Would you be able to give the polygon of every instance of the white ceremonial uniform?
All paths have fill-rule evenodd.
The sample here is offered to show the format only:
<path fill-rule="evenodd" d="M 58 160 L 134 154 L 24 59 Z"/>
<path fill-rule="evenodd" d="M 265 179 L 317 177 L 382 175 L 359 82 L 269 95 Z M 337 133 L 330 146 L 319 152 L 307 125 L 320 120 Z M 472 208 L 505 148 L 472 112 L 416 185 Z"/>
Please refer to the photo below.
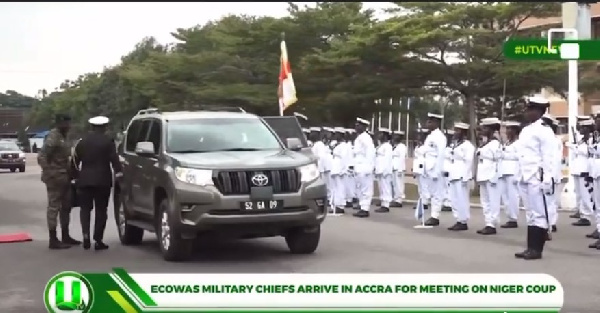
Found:
<path fill-rule="evenodd" d="M 354 167 L 355 177 L 357 184 L 357 194 L 361 210 L 369 212 L 373 194 L 374 182 L 373 177 L 375 158 L 375 148 L 371 137 L 368 133 L 364 132 L 357 136 L 354 142 Z"/>
<path fill-rule="evenodd" d="M 596 230 L 600 233 L 600 144 L 597 139 L 595 143 L 593 140 L 590 148 L 590 152 L 592 159 L 592 163 L 590 175 L 594 178 L 593 185 L 593 192 L 595 208 L 595 214 Z"/>
<path fill-rule="evenodd" d="M 392 157 L 393 159 L 393 149 L 391 144 L 386 141 L 379 145 L 376 150 L 375 169 L 375 175 L 378 181 L 379 193 L 381 203 L 381 207 L 389 208 L 392 200 L 392 192 L 393 170 Z"/>
<path fill-rule="evenodd" d="M 449 177 L 449 173 L 453 165 L 452 163 L 453 159 L 452 152 L 455 143 L 453 142 L 445 148 L 444 153 L 443 171 L 444 187 L 444 196 L 442 204 L 445 207 L 451 207 L 451 199 L 449 187 L 450 180 Z"/>
<path fill-rule="evenodd" d="M 333 207 L 342 208 L 345 206 L 346 202 L 345 177 L 347 173 L 347 164 L 344 162 L 347 162 L 345 147 L 345 142 L 341 142 L 333 147 L 332 155 L 331 170 L 331 178 L 332 204 Z"/>
<path fill-rule="evenodd" d="M 405 183 L 404 179 L 405 175 L 406 160 L 407 150 L 406 145 L 402 143 L 398 143 L 393 149 L 392 159 L 393 175 L 392 185 L 393 191 L 393 201 L 398 203 L 402 203 L 405 198 Z"/>
<path fill-rule="evenodd" d="M 552 195 L 546 195 L 549 201 L 547 202 L 548 208 L 549 219 L 551 225 L 556 225 L 558 220 L 558 210 L 560 203 L 560 197 L 564 186 L 563 179 L 562 170 L 563 148 L 563 143 L 561 138 L 555 136 L 556 144 L 556 149 L 555 153 L 553 166 L 554 192 Z"/>
<path fill-rule="evenodd" d="M 428 205 L 431 197 L 427 187 L 427 183 L 424 174 L 424 152 L 425 148 L 423 144 L 415 147 L 414 151 L 412 169 L 413 174 L 417 182 L 418 191 L 420 200 L 422 201 L 423 205 Z"/>
<path fill-rule="evenodd" d="M 519 137 L 519 164 L 520 174 L 519 181 L 527 212 L 527 225 L 545 229 L 549 228 L 548 222 L 547 209 L 545 206 L 545 193 L 547 193 L 552 189 L 553 159 L 555 157 L 556 145 L 555 136 L 550 127 L 545 125 L 540 119 L 523 128 Z"/>
<path fill-rule="evenodd" d="M 354 197 L 356 199 L 356 193 L 357 187 L 355 179 L 355 174 L 350 170 L 350 166 L 353 166 L 353 144 L 350 140 L 344 143 L 344 163 L 346 167 L 347 174 L 344 176 L 344 180 L 346 200 L 347 203 L 351 203 Z"/>
<path fill-rule="evenodd" d="M 331 189 L 330 177 L 331 157 L 331 152 L 328 145 L 327 145 L 322 141 L 318 141 L 314 143 L 311 149 L 314 155 L 318 157 L 318 168 L 322 179 L 325 183 L 327 188 L 327 193 L 328 201 L 331 201 L 330 195 Z"/>
<path fill-rule="evenodd" d="M 575 191 L 579 210 L 583 219 L 591 220 L 593 213 L 593 207 L 592 196 L 588 189 L 589 185 L 588 178 L 590 172 L 589 145 L 587 141 L 582 139 L 576 144 L 570 143 L 566 146 L 573 151 L 574 159 L 571 169 L 572 169 L 571 175 L 574 180 L 575 186 Z"/>
<path fill-rule="evenodd" d="M 498 183 L 499 177 L 498 164 L 501 154 L 501 143 L 496 139 L 491 139 L 484 145 L 477 150 L 478 162 L 476 180 L 479 185 L 480 195 L 480 201 L 482 206 L 485 223 L 485 226 L 496 228 L 497 227 L 500 210 L 501 195 Z"/>
<path fill-rule="evenodd" d="M 431 218 L 439 219 L 442 203 L 444 196 L 444 183 L 443 170 L 444 154 L 447 143 L 447 139 L 440 129 L 435 129 L 426 137 L 424 144 L 424 174 L 427 184 L 427 188 L 431 196 Z"/>
<path fill-rule="evenodd" d="M 502 203 L 504 204 L 505 212 L 508 218 L 508 221 L 517 222 L 519 211 L 519 190 L 517 178 L 517 175 L 519 171 L 518 166 L 518 140 L 505 143 L 502 148 L 499 165 L 499 190 L 501 194 Z"/>
<path fill-rule="evenodd" d="M 457 222 L 466 224 L 470 218 L 470 211 L 469 188 L 468 183 L 472 178 L 473 157 L 475 148 L 469 141 L 463 140 L 453 144 L 449 152 L 450 156 L 450 164 L 452 165 L 447 168 L 448 178 L 448 189 L 450 200 L 452 204 L 452 208 L 453 214 Z"/>

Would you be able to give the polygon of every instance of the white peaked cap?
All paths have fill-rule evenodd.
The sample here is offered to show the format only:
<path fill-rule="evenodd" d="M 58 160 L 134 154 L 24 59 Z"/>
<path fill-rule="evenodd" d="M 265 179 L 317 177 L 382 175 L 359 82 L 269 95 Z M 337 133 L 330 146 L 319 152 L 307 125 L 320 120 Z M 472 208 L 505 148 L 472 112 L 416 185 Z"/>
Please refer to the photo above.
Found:
<path fill-rule="evenodd" d="M 462 129 L 467 130 L 470 128 L 470 125 L 466 123 L 458 122 L 454 124 L 454 128 Z"/>
<path fill-rule="evenodd" d="M 293 115 L 299 118 L 306 120 L 308 120 L 307 116 L 304 115 L 300 113 L 294 112 Z"/>
<path fill-rule="evenodd" d="M 419 128 L 415 131 L 422 133 L 428 132 L 428 130 L 424 128 Z"/>
<path fill-rule="evenodd" d="M 446 134 L 448 134 L 452 135 L 456 132 L 452 129 L 448 129 L 447 131 L 446 129 Z"/>
<path fill-rule="evenodd" d="M 544 97 L 538 95 L 538 96 L 529 97 L 527 100 L 529 103 L 533 103 L 537 104 L 546 105 L 550 104 L 549 100 Z"/>
<path fill-rule="evenodd" d="M 439 120 L 443 119 L 443 115 L 440 114 L 428 113 L 428 118 L 430 118 L 441 119 Z"/>
<path fill-rule="evenodd" d="M 583 120 L 578 122 L 578 125 L 583 126 L 591 126 L 595 124 L 593 120 L 589 119 L 587 120 Z"/>
<path fill-rule="evenodd" d="M 358 117 L 356 118 L 356 122 L 364 125 L 369 126 L 370 124 L 370 122 L 368 120 Z"/>
<path fill-rule="evenodd" d="M 405 133 L 405 132 L 401 130 L 396 130 L 398 131 L 393 131 L 393 134 L 400 135 L 404 135 Z"/>
<path fill-rule="evenodd" d="M 379 128 L 378 131 L 379 132 L 390 134 L 391 134 L 391 130 L 390 130 L 386 128 Z"/>
<path fill-rule="evenodd" d="M 350 128 L 349 128 L 345 130 L 347 131 L 347 132 L 351 134 L 355 132 L 355 130 Z"/>
<path fill-rule="evenodd" d="M 88 121 L 91 125 L 98 126 L 102 126 L 108 124 L 110 120 L 107 117 L 103 116 L 97 116 L 89 119 Z"/>
<path fill-rule="evenodd" d="M 305 132 L 309 132 L 309 129 L 306 128 L 302 128 L 302 131 Z"/>
<path fill-rule="evenodd" d="M 334 130 L 335 132 L 340 133 L 345 133 L 346 131 L 346 129 L 342 127 L 335 127 Z"/>
<path fill-rule="evenodd" d="M 330 127 L 323 127 L 322 130 L 325 131 L 330 132 L 334 132 L 334 129 Z"/>
<path fill-rule="evenodd" d="M 591 118 L 592 117 L 588 116 L 583 115 L 581 116 L 577 116 L 577 119 L 580 120 L 587 120 Z"/>
<path fill-rule="evenodd" d="M 498 125 L 502 123 L 501 122 L 498 118 L 494 117 L 488 117 L 490 118 L 485 118 L 481 119 L 480 124 L 482 126 L 494 125 Z"/>
<path fill-rule="evenodd" d="M 502 123 L 503 126 L 508 127 L 520 127 L 521 125 L 522 124 L 516 121 L 506 121 Z"/>
<path fill-rule="evenodd" d="M 310 130 L 312 132 L 320 132 L 321 130 L 321 128 L 319 127 L 310 127 L 309 131 Z"/>

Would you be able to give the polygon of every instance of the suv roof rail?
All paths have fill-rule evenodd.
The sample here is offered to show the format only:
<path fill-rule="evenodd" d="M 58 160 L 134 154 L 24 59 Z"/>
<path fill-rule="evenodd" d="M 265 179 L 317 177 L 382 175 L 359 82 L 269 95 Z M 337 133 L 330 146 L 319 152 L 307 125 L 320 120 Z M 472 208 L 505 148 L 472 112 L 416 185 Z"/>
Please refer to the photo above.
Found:
<path fill-rule="evenodd" d="M 214 105 L 201 105 L 200 107 L 199 105 L 199 110 L 206 111 L 219 111 L 232 112 L 236 112 L 247 113 L 243 108 L 239 107 L 220 106 Z"/>
<path fill-rule="evenodd" d="M 142 115 L 155 113 L 159 113 L 160 111 L 159 109 L 155 108 L 150 108 L 146 109 L 143 109 L 138 111 L 136 115 Z"/>

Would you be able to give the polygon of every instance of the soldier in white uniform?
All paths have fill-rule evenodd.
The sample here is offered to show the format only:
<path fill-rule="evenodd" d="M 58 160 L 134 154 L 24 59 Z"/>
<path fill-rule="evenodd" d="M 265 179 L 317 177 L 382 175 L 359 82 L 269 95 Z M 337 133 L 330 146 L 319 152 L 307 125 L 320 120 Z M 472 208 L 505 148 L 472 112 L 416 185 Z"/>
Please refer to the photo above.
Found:
<path fill-rule="evenodd" d="M 393 165 L 393 178 L 392 182 L 393 194 L 393 200 L 390 205 L 392 207 L 402 207 L 403 201 L 405 198 L 405 183 L 404 179 L 405 175 L 406 160 L 407 150 L 406 146 L 403 142 L 404 131 L 394 131 L 392 141 L 393 139 L 393 157 L 392 161 Z"/>
<path fill-rule="evenodd" d="M 595 114 L 595 130 L 592 137 L 591 152 L 593 158 L 592 165 L 591 175 L 594 179 L 593 184 L 593 190 L 595 209 L 595 230 L 590 234 L 586 235 L 587 238 L 595 239 L 595 241 L 589 245 L 589 248 L 594 248 L 600 250 L 600 235 L 599 237 L 600 229 L 600 114 Z"/>
<path fill-rule="evenodd" d="M 582 206 L 582 200 L 578 193 L 575 190 L 576 200 L 576 211 L 575 213 L 570 215 L 569 218 L 580 219 L 581 215 L 580 210 Z M 581 140 L 582 136 L 580 133 L 576 133 L 574 132 L 573 134 L 574 138 L 569 138 L 565 145 L 570 150 Z M 585 121 L 591 119 L 589 116 L 581 115 L 583 116 L 577 116 L 577 124 L 578 126 L 580 122 Z M 573 177 L 571 173 L 570 172 L 572 180 L 574 178 Z M 571 146 L 573 147 L 568 147 Z"/>
<path fill-rule="evenodd" d="M 545 114 L 542 118 L 544 122 L 550 126 L 556 138 L 556 144 L 553 166 L 553 177 L 554 189 L 552 195 L 546 195 L 548 214 L 552 232 L 557 232 L 558 210 L 562 188 L 560 188 L 562 177 L 562 163 L 563 147 L 562 140 L 555 135 L 557 135 L 559 122 L 554 117 L 549 114 Z"/>
<path fill-rule="evenodd" d="M 448 180 L 449 167 L 451 167 L 451 158 L 450 151 L 452 151 L 452 147 L 454 143 L 454 130 L 446 130 L 447 142 L 447 146 L 445 150 L 445 155 L 443 167 L 443 174 L 445 182 L 444 183 L 444 198 L 442 204 L 442 211 L 447 212 L 451 212 L 452 208 L 451 199 L 449 189 L 449 178 Z"/>
<path fill-rule="evenodd" d="M 528 260 L 541 259 L 545 243 L 549 238 L 549 218 L 547 208 L 546 194 L 552 194 L 553 188 L 553 158 L 555 154 L 556 146 L 555 137 L 550 127 L 542 121 L 542 117 L 549 106 L 549 101 L 541 97 L 532 97 L 527 101 L 526 118 L 530 124 L 523 128 L 519 137 L 519 163 L 520 173 L 519 182 L 525 201 L 528 230 L 527 231 L 527 247 L 525 251 L 514 254 L 516 258 Z"/>
<path fill-rule="evenodd" d="M 330 167 L 331 153 L 329 147 L 326 145 L 325 140 L 324 133 L 322 132 L 320 127 L 311 127 L 311 141 L 314 143 L 311 149 L 313 154 L 319 159 L 317 163 L 321 178 L 324 181 L 329 192 L 330 186 L 329 178 L 330 174 Z M 328 202 L 329 200 L 329 193 L 328 194 Z"/>
<path fill-rule="evenodd" d="M 506 223 L 500 226 L 502 228 L 518 228 L 519 204 L 519 191 L 517 177 L 519 171 L 518 164 L 518 145 L 517 141 L 521 127 L 520 123 L 515 121 L 507 121 L 502 123 L 505 127 L 507 140 L 502 145 L 502 149 L 499 167 L 499 187 L 501 194 L 502 203 L 504 204 L 505 212 L 508 219 Z"/>
<path fill-rule="evenodd" d="M 468 221 L 470 217 L 469 182 L 472 178 L 473 159 L 475 148 L 471 142 L 466 140 L 468 131 L 470 127 L 467 123 L 454 123 L 454 134 L 450 152 L 450 162 L 452 166 L 448 167 L 448 187 L 450 199 L 452 206 L 453 215 L 457 223 L 447 229 L 454 231 L 461 231 L 468 230 Z"/>
<path fill-rule="evenodd" d="M 374 184 L 373 176 L 375 159 L 375 149 L 372 138 L 366 131 L 370 123 L 369 121 L 361 118 L 357 118 L 356 127 L 356 133 L 358 134 L 354 142 L 354 161 L 351 170 L 353 170 L 357 184 L 357 195 L 359 199 L 359 211 L 353 214 L 356 217 L 361 217 L 359 218 L 369 217 L 370 206 L 372 201 Z"/>
<path fill-rule="evenodd" d="M 413 177 L 417 183 L 419 198 L 425 210 L 427 210 L 429 205 L 430 199 L 431 198 L 426 181 L 426 177 L 424 175 L 424 167 L 425 149 L 424 142 L 427 135 L 426 130 L 422 129 L 417 129 L 417 142 L 413 154 L 413 158 L 412 169 Z"/>
<path fill-rule="evenodd" d="M 345 187 L 345 177 L 347 174 L 347 157 L 346 144 L 344 140 L 345 129 L 341 128 L 335 128 L 333 135 L 332 142 L 336 142 L 332 146 L 332 154 L 330 178 L 332 197 L 332 208 L 329 213 L 343 214 L 346 202 Z"/>
<path fill-rule="evenodd" d="M 566 146 L 571 149 L 574 155 L 574 161 L 571 167 L 572 171 L 571 175 L 574 180 L 576 197 L 578 198 L 580 218 L 571 225 L 578 226 L 590 226 L 593 213 L 593 204 L 592 185 L 593 181 L 590 176 L 590 168 L 589 147 L 590 135 L 593 129 L 594 121 L 590 119 L 578 121 L 579 132 L 582 136 L 580 140 L 575 144 L 573 143 L 567 143 Z"/>
<path fill-rule="evenodd" d="M 393 159 L 393 148 L 390 142 L 391 138 L 391 130 L 384 128 L 378 128 L 378 140 L 379 144 L 376 150 L 375 169 L 375 178 L 377 179 L 379 190 L 379 195 L 381 202 L 380 207 L 375 211 L 379 213 L 385 213 L 389 212 L 390 204 L 392 200 L 393 165 L 392 161 Z"/>
<path fill-rule="evenodd" d="M 354 174 L 350 169 L 353 164 L 353 160 L 354 156 L 353 151 L 353 144 L 355 131 L 352 129 L 346 129 L 346 134 L 345 138 L 346 144 L 346 148 L 345 161 L 347 173 L 344 177 L 345 177 L 346 197 L 346 208 L 352 208 L 354 203 L 358 202 L 356 194 L 357 186 Z"/>
<path fill-rule="evenodd" d="M 425 150 L 424 153 L 424 174 L 426 181 L 428 190 L 431 196 L 431 217 L 425 223 L 426 226 L 438 226 L 444 194 L 444 187 L 443 166 L 445 149 L 447 145 L 447 139 L 445 135 L 439 128 L 443 116 L 438 114 L 428 113 L 427 127 L 430 131 L 424 143 Z"/>
<path fill-rule="evenodd" d="M 477 157 L 478 161 L 476 179 L 479 186 L 480 197 L 485 223 L 485 227 L 476 233 L 483 235 L 492 235 L 497 233 L 496 227 L 498 223 L 499 219 L 501 196 L 501 191 L 498 185 L 499 177 L 498 166 L 501 154 L 501 145 L 497 137 L 497 133 L 500 129 L 501 121 L 497 118 L 493 117 L 482 119 L 480 125 L 482 128 L 483 142 L 477 150 Z"/>

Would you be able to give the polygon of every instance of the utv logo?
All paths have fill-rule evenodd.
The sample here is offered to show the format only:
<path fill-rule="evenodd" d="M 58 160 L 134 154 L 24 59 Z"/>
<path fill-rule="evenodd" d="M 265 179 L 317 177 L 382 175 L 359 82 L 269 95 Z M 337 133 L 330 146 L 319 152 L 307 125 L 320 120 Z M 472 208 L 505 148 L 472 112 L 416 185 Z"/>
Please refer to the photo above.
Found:
<path fill-rule="evenodd" d="M 44 303 L 49 313 L 88 313 L 93 303 L 93 291 L 88 280 L 80 274 L 75 272 L 62 272 L 50 279 L 45 288 L 44 297 Z"/>

